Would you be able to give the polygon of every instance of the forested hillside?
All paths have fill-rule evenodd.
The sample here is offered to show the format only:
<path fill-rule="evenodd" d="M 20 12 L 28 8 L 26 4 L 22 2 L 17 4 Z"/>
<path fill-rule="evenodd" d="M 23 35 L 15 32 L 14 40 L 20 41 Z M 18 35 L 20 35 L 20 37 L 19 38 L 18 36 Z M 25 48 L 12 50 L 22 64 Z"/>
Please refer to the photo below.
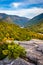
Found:
<path fill-rule="evenodd" d="M 32 26 L 26 27 L 32 31 L 36 31 L 35 32 L 43 34 L 43 22 L 41 20 L 40 23 L 37 24 Z"/>
<path fill-rule="evenodd" d="M 17 25 L 14 24 L 10 24 L 6 22 L 0 21 L 0 41 L 11 40 L 22 40 L 20 41 L 25 40 L 31 40 L 29 39 L 34 38 L 43 39 L 43 35 L 39 34 L 38 34 L 35 32 L 33 32 L 26 28 L 21 28 Z"/>

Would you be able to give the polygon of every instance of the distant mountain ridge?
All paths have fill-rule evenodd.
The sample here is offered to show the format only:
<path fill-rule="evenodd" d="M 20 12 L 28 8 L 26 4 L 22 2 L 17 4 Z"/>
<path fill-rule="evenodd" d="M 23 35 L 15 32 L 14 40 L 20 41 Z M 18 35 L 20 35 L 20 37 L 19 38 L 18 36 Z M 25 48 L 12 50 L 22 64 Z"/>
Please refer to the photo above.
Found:
<path fill-rule="evenodd" d="M 28 21 L 27 26 L 34 25 L 40 23 L 41 20 L 43 23 L 43 13 L 41 14 L 40 14 L 36 16 L 30 20 Z"/>
<path fill-rule="evenodd" d="M 16 15 L 8 15 L 4 13 L 0 13 L 0 22 L 2 20 L 6 22 L 13 23 L 18 25 L 22 27 L 27 27 L 30 28 L 30 27 L 38 26 L 38 24 L 40 24 L 40 23 L 43 24 L 43 13 L 36 16 L 34 18 L 31 19 L 29 19 L 25 17 L 21 17 Z M 39 26 L 40 26 L 40 25 Z"/>
<path fill-rule="evenodd" d="M 16 15 L 8 15 L 4 13 L 0 13 L 0 19 L 1 19 L 8 22 L 17 24 L 18 25 L 22 27 L 26 26 L 24 25 L 26 24 L 28 24 L 26 23 L 30 20 L 29 19 L 25 17 L 21 17 Z"/>
<path fill-rule="evenodd" d="M 26 26 L 28 28 L 33 31 L 40 33 L 43 33 L 43 13 L 33 18 L 29 21 L 28 22 Z"/>

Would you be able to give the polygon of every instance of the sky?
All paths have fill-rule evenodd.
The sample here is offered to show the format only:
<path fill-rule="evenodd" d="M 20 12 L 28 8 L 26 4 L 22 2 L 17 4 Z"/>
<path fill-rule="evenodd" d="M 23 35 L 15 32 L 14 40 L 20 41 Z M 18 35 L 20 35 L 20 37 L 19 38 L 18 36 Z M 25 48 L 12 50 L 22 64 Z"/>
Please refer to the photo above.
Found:
<path fill-rule="evenodd" d="M 32 18 L 42 13 L 43 13 L 43 0 L 0 0 L 0 13 L 5 13 L 11 15 L 16 15 L 29 18 Z"/>

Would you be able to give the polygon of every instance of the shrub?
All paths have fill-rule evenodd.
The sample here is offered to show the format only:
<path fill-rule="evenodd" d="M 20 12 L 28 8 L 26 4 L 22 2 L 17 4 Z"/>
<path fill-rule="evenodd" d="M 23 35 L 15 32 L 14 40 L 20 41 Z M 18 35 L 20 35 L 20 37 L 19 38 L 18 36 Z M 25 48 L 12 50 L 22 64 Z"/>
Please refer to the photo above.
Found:
<path fill-rule="evenodd" d="M 8 56 L 9 59 L 14 58 L 15 59 L 19 57 L 25 58 L 24 57 L 26 56 L 26 52 L 24 48 L 18 44 L 12 43 L 4 43 L 0 45 L 0 51 L 1 53 L 0 54 L 1 58 L 0 59 L 2 59 Z"/>
<path fill-rule="evenodd" d="M 1 60 L 7 56 L 3 54 L 2 51 L 6 49 L 7 45 L 6 47 L 6 44 L 1 44 L 0 42 L 0 60 Z"/>

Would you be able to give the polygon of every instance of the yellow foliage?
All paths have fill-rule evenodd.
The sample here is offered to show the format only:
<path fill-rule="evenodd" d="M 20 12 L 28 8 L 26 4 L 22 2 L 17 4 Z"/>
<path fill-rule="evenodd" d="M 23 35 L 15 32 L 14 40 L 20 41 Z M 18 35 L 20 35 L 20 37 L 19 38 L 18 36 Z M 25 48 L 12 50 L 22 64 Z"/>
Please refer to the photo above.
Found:
<path fill-rule="evenodd" d="M 6 42 L 7 38 L 6 37 L 1 41 Z"/>
<path fill-rule="evenodd" d="M 8 55 L 9 51 L 8 50 L 4 50 L 1 52 L 5 55 Z"/>

